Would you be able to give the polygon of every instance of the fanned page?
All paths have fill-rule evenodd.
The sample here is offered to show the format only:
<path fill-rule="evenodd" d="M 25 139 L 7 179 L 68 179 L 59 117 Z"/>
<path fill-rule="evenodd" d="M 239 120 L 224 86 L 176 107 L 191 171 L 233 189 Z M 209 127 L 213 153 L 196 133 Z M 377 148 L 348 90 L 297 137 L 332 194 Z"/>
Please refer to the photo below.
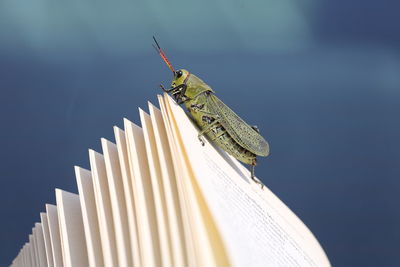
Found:
<path fill-rule="evenodd" d="M 159 104 L 160 106 L 163 123 L 165 127 L 165 130 L 170 151 L 171 161 L 170 163 L 174 171 L 173 171 L 175 178 L 176 183 L 177 199 L 179 203 L 178 209 L 181 215 L 182 220 L 181 221 L 183 233 L 183 237 L 185 246 L 186 262 L 188 266 L 196 266 L 197 260 L 195 244 L 193 237 L 193 233 L 191 225 L 190 210 L 189 203 L 187 200 L 187 195 L 184 190 L 182 182 L 180 181 L 180 177 L 182 177 L 182 163 L 179 162 L 178 154 L 176 150 L 177 148 L 175 141 L 173 137 L 172 128 L 169 121 L 165 104 L 163 100 L 162 96 L 158 95 Z"/>
<path fill-rule="evenodd" d="M 132 252 L 131 254 L 132 258 L 133 266 L 141 266 L 140 259 L 140 255 L 138 235 L 137 222 L 134 199 L 133 194 L 133 189 L 132 180 L 130 172 L 129 162 L 125 132 L 118 127 L 114 126 L 114 133 L 117 146 L 119 162 L 120 163 L 122 179 L 126 206 L 127 210 L 127 216 L 129 232 L 130 241 Z"/>
<path fill-rule="evenodd" d="M 214 222 L 211 218 L 208 208 L 203 197 L 200 193 L 198 187 L 193 182 L 191 171 L 190 167 L 181 150 L 181 140 L 176 138 L 177 132 L 173 121 L 169 119 L 167 114 L 172 114 L 169 105 L 160 98 L 160 106 L 163 113 L 164 120 L 166 123 L 167 133 L 170 143 L 180 199 L 183 214 L 185 234 L 188 253 L 189 266 L 229 266 L 229 262 L 223 246 L 221 239 Z"/>
<path fill-rule="evenodd" d="M 62 255 L 62 251 L 61 244 L 59 227 L 58 214 L 57 207 L 56 205 L 46 204 L 46 212 L 48 220 L 49 231 L 52 250 L 54 267 L 61 267 L 63 266 Z M 31 251 L 33 260 L 31 261 L 34 261 L 34 256 L 33 247 L 32 245 Z M 32 242 L 29 243 L 32 244 Z"/>
<path fill-rule="evenodd" d="M 100 236 L 99 224 L 95 200 L 94 187 L 91 172 L 88 170 L 75 166 L 75 172 L 79 194 L 80 201 L 84 228 L 86 240 L 86 243 L 88 254 L 89 267 L 104 266 L 102 250 Z"/>
<path fill-rule="evenodd" d="M 33 241 L 35 257 L 35 261 L 37 266 L 40 266 L 40 259 L 38 250 L 37 237 L 37 231 L 36 227 L 33 227 L 32 231 Z"/>
<path fill-rule="evenodd" d="M 60 234 L 62 243 L 62 251 L 64 267 L 88 267 L 88 262 L 86 244 L 80 204 L 79 197 L 77 194 L 70 193 L 56 188 L 56 199 L 58 211 L 58 216 L 60 227 Z"/>
<path fill-rule="evenodd" d="M 31 261 L 33 266 L 37 266 L 35 253 L 35 249 L 33 239 L 33 234 L 30 234 L 29 237 L 29 244 L 32 246 L 30 247 Z"/>
<path fill-rule="evenodd" d="M 119 162 L 117 146 L 113 143 L 103 138 L 101 140 L 104 156 L 108 183 L 114 224 L 118 261 L 118 267 L 127 267 L 132 266 L 132 261 L 130 239 L 128 229 L 127 213 L 123 187 L 121 170 Z"/>
<path fill-rule="evenodd" d="M 105 165 L 104 156 L 93 150 L 89 150 L 89 156 L 92 175 L 93 180 L 95 200 L 99 224 L 100 237 L 102 246 L 104 265 L 107 266 L 114 267 L 118 266 L 118 259 L 116 246 L 114 225 L 108 184 Z"/>
<path fill-rule="evenodd" d="M 169 147 L 167 136 L 161 111 L 153 105 L 149 103 L 149 109 L 153 131 L 155 141 L 156 145 L 161 172 L 162 180 L 162 184 L 164 189 L 168 223 L 171 242 L 171 248 L 174 267 L 182 267 L 187 266 L 186 255 L 186 251 L 184 239 L 182 216 L 176 182 L 171 155 L 171 151 Z"/>
<path fill-rule="evenodd" d="M 319 243 L 308 229 L 294 213 L 267 188 L 262 189 L 259 185 L 251 181 L 249 171 L 233 158 L 223 151 L 215 147 L 208 140 L 203 147 L 197 138 L 198 130 L 185 113 L 167 94 L 163 99 L 168 111 L 168 120 L 172 127 L 178 148 L 176 152 L 181 153 L 182 160 L 188 165 L 189 170 L 188 174 L 194 188 L 199 187 L 198 201 L 205 201 L 210 214 L 203 213 L 203 216 L 210 216 L 209 220 L 215 222 L 223 243 L 223 250 L 227 253 L 231 266 L 330 266 L 329 261 Z"/>
<path fill-rule="evenodd" d="M 47 266 L 46 252 L 45 248 L 43 232 L 42 224 L 40 223 L 36 223 L 35 226 L 37 232 L 36 233 L 37 242 L 38 250 L 38 254 L 39 258 L 40 266 Z"/>
<path fill-rule="evenodd" d="M 142 129 L 128 120 L 124 118 L 124 124 L 127 143 L 130 172 L 133 182 L 133 195 L 134 199 L 137 222 L 139 245 L 141 257 L 141 262 L 142 266 L 161 266 L 162 262 L 159 239 L 153 191 L 146 154 L 145 142 Z"/>
<path fill-rule="evenodd" d="M 52 267 L 54 266 L 53 259 L 53 254 L 51 246 L 50 236 L 48 223 L 47 214 L 45 213 L 40 213 L 41 220 L 43 231 L 44 241 L 46 253 L 47 265 L 48 267 Z"/>
<path fill-rule="evenodd" d="M 151 181 L 153 192 L 158 231 L 161 256 L 163 266 L 167 267 L 169 266 L 173 266 L 172 262 L 171 247 L 171 241 L 169 229 L 169 222 L 167 216 L 167 212 L 166 201 L 163 184 L 161 173 L 161 169 L 155 141 L 154 133 L 150 116 L 141 109 L 139 109 L 140 118 L 143 132 L 147 157 L 147 160 L 149 168 Z"/>

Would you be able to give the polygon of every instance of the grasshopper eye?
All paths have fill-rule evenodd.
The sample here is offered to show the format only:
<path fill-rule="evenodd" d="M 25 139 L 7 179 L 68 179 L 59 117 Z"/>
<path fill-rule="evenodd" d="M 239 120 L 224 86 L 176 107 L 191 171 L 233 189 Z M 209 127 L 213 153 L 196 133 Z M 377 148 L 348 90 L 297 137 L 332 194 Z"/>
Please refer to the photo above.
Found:
<path fill-rule="evenodd" d="M 179 70 L 175 72 L 176 74 L 176 78 L 180 78 L 183 74 L 181 70 Z"/>

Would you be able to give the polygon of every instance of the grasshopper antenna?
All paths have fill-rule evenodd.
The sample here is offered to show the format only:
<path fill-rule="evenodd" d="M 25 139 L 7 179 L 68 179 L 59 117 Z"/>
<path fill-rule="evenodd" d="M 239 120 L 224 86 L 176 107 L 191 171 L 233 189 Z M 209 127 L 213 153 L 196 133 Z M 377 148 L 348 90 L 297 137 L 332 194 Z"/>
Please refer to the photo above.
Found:
<path fill-rule="evenodd" d="M 156 50 L 157 52 L 161 57 L 172 72 L 174 73 L 174 69 L 172 65 L 169 61 L 164 52 L 159 45 L 155 37 L 153 35 L 153 38 L 155 42 L 156 45 L 153 44 L 153 46 Z"/>

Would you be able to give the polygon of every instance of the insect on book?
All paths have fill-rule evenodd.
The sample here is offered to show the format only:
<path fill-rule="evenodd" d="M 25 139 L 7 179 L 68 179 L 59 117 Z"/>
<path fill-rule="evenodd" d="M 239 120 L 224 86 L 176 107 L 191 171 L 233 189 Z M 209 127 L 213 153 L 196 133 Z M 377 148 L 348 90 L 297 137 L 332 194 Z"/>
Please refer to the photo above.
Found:
<path fill-rule="evenodd" d="M 179 105 L 169 95 L 158 96 L 158 108 L 149 102 L 147 111 L 139 109 L 140 123 L 134 123 L 124 118 L 123 129 L 114 126 L 115 140 L 101 139 L 102 151 L 89 150 L 90 170 L 75 165 L 75 170 L 78 193 L 55 189 L 56 203 L 44 205 L 39 222 L 33 223 L 32 233 L 27 233 L 26 241 L 12 263 L 11 267 L 44 266 L 87 267 L 104 266 L 108 267 L 135 266 L 151 267 L 166 266 L 170 267 L 237 266 L 319 266 L 331 266 L 328 258 L 317 240 L 311 232 L 287 206 L 266 187 L 262 187 L 250 176 L 250 171 L 235 158 L 204 137 L 204 147 L 198 139 L 199 130 Z"/>

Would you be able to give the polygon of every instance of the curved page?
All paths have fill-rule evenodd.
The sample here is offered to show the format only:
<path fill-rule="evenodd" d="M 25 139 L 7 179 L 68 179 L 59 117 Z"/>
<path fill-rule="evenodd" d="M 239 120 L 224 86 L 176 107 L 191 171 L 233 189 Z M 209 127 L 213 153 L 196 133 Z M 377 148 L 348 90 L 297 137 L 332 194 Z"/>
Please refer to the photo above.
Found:
<path fill-rule="evenodd" d="M 205 147 L 201 145 L 197 137 L 198 131 L 183 110 L 169 96 L 165 96 L 165 101 L 170 111 L 169 118 L 177 133 L 175 137 L 180 141 L 179 146 L 184 158 L 188 164 L 196 184 L 198 185 L 221 235 L 230 260 L 233 266 L 330 266 L 328 259 L 318 242 L 312 234 L 296 215 L 266 187 L 262 190 L 260 186 L 251 181 L 249 171 L 226 153 L 216 148 L 206 140 Z"/>

